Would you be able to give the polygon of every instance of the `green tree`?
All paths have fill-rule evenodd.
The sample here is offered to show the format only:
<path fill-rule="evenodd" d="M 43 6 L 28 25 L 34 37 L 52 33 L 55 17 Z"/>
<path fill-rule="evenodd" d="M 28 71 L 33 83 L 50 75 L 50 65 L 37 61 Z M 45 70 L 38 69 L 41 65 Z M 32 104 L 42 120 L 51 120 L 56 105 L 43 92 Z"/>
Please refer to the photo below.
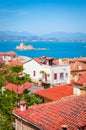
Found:
<path fill-rule="evenodd" d="M 30 76 L 26 74 L 22 76 L 21 77 L 18 73 L 22 71 L 23 71 L 23 67 L 21 66 L 13 66 L 9 69 L 11 69 L 10 73 L 11 71 L 10 75 L 7 76 L 7 81 L 11 82 L 12 83 L 17 85 L 17 88 L 19 84 L 20 85 L 24 84 L 24 83 L 29 81 L 30 82 L 31 81 Z M 17 89 L 18 91 L 18 88 Z"/>
<path fill-rule="evenodd" d="M 0 75 L 0 87 L 5 86 L 6 80 L 5 76 L 4 75 Z"/>
<path fill-rule="evenodd" d="M 11 69 L 10 73 L 11 72 L 7 79 L 8 79 L 8 81 L 17 85 L 19 84 L 19 85 L 24 83 L 28 81 L 31 81 L 31 79 L 29 75 L 25 74 L 23 76 L 19 76 L 19 74 L 18 73 L 23 71 L 23 66 L 19 66 L 15 65 L 17 66 L 13 66 L 9 69 Z"/>
<path fill-rule="evenodd" d="M 43 102 L 43 100 L 35 95 L 31 93 L 27 93 L 29 94 L 24 94 L 23 97 L 26 102 L 27 106 L 30 106 L 34 104 L 39 104 Z"/>
<path fill-rule="evenodd" d="M 28 106 L 29 105 L 30 107 L 30 105 L 42 103 L 42 99 L 40 99 L 33 94 L 28 93 L 22 94 L 17 94 L 17 97 L 16 94 L 12 91 L 7 90 L 3 93 L 4 94 L 0 93 L 0 115 L 2 116 L 0 116 L 2 120 L 0 122 L 0 126 L 1 130 L 13 130 L 13 127 L 14 117 L 12 113 L 12 111 L 17 105 L 18 107 L 18 102 L 20 102 L 23 98 L 26 102 Z M 0 74 L 1 81 L 0 82 L 1 86 L 3 86 L 5 84 L 6 80 L 12 83 L 18 85 L 16 86 L 21 85 L 24 83 L 28 81 L 32 81 L 31 80 L 29 75 L 19 76 L 19 74 L 17 74 L 23 70 L 23 67 L 21 66 L 14 66 L 10 67 L 8 66 L 4 68 L 4 71 L 1 71 Z"/>
<path fill-rule="evenodd" d="M 22 71 L 23 71 L 23 66 L 15 65 L 17 66 L 12 66 L 11 68 L 13 72 L 18 73 Z"/>
<path fill-rule="evenodd" d="M 29 93 L 25 94 L 27 93 L 23 94 L 19 94 L 18 97 L 19 98 L 16 98 L 16 94 L 14 92 L 7 90 L 6 91 L 4 94 L 0 94 L 0 115 L 1 121 L 0 119 L 1 130 L 13 130 L 13 123 L 15 118 L 14 117 L 12 113 L 12 110 L 17 106 L 18 108 L 18 104 L 16 104 L 16 102 L 20 102 L 22 99 L 26 101 L 27 106 L 31 106 L 30 105 L 42 103 L 42 99 L 41 99 L 37 97 L 33 94 Z"/>
<path fill-rule="evenodd" d="M 12 129 L 13 125 L 12 127 L 12 122 L 14 122 L 14 117 L 12 113 L 12 111 L 16 106 L 15 101 L 16 103 L 16 97 L 15 93 L 7 90 L 4 94 L 0 94 L 0 113 L 2 120 L 0 123 L 1 123 L 1 126 L 2 130 L 12 130 L 13 128 Z"/>
<path fill-rule="evenodd" d="M 5 86 L 6 82 L 6 78 L 4 73 L 6 72 L 4 70 L 0 70 L 0 91 L 1 91 L 3 86 Z"/>

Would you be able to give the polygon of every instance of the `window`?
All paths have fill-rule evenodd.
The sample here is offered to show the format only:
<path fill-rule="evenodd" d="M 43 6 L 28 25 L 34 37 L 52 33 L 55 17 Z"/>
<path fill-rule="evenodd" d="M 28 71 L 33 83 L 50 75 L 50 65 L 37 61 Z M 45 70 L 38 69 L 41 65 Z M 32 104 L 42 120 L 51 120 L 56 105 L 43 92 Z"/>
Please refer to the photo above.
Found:
<path fill-rule="evenodd" d="M 35 78 L 36 75 L 36 71 L 33 71 L 33 75 Z"/>
<path fill-rule="evenodd" d="M 60 73 L 60 79 L 63 80 L 64 78 L 64 74 L 62 73 Z"/>
<path fill-rule="evenodd" d="M 68 78 L 68 73 L 66 73 L 66 78 Z"/>
<path fill-rule="evenodd" d="M 57 78 L 57 73 L 54 73 L 54 80 L 58 79 Z"/>

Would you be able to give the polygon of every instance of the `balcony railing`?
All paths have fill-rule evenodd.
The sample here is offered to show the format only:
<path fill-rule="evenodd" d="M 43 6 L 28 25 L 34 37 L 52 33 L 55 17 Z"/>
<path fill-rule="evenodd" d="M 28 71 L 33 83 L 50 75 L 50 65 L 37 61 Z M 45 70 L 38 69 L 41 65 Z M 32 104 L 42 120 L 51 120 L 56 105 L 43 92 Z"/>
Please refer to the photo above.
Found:
<path fill-rule="evenodd" d="M 39 81 L 43 83 L 48 83 L 46 84 L 50 83 L 50 80 L 40 79 Z"/>

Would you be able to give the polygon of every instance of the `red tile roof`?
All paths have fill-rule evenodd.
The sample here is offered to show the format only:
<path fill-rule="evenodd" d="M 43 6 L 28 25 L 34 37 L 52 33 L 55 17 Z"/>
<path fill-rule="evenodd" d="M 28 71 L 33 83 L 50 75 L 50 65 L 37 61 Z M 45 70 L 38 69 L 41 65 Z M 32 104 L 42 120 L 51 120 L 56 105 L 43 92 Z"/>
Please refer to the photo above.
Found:
<path fill-rule="evenodd" d="M 43 64 L 47 65 L 46 62 L 41 62 L 41 59 L 45 60 L 44 61 L 48 60 L 52 60 L 53 61 L 53 65 L 58 65 L 58 61 L 51 57 L 41 56 L 43 57 L 35 58 L 34 59 L 35 61 L 42 65 Z"/>
<path fill-rule="evenodd" d="M 35 94 L 36 94 L 42 97 L 52 100 L 58 100 L 62 98 L 63 97 L 70 96 L 68 95 L 73 95 L 73 87 L 70 85 L 68 85 L 64 84 L 66 85 L 61 85 L 56 87 L 50 88 L 43 90 L 36 91 Z"/>
<path fill-rule="evenodd" d="M 71 59 L 70 57 L 69 62 L 74 62 L 79 61 L 85 63 L 86 63 L 86 57 L 81 57 L 83 58 L 75 58 Z"/>
<path fill-rule="evenodd" d="M 81 76 L 80 76 L 79 80 L 75 82 L 74 83 L 78 85 L 84 86 L 85 85 L 86 87 L 86 73 L 85 73 Z"/>
<path fill-rule="evenodd" d="M 17 56 L 18 55 L 14 52 L 2 52 L 0 53 L 1 57 L 3 55 L 13 55 Z"/>
<path fill-rule="evenodd" d="M 33 124 L 33 125 L 38 127 L 41 130 L 62 130 L 61 126 L 63 125 L 67 125 L 68 126 L 68 130 L 77 130 L 77 127 L 80 126 L 85 126 L 86 124 L 86 95 L 81 95 L 77 96 L 73 95 L 75 96 L 71 96 L 63 98 L 62 99 L 58 101 L 54 101 L 49 103 L 45 103 L 40 105 L 36 105 L 29 107 L 24 111 L 21 111 L 20 108 L 17 108 L 13 111 L 14 115 L 19 117 L 23 120 L 23 118 L 25 122 L 25 120 L 29 123 Z M 86 126 L 85 129 L 86 130 Z"/>
<path fill-rule="evenodd" d="M 9 55 L 16 55 L 14 56 L 18 55 L 14 52 L 8 52 L 4 54 Z"/>
<path fill-rule="evenodd" d="M 86 64 L 78 61 L 75 62 L 70 64 L 71 71 L 79 71 L 86 70 Z"/>
<path fill-rule="evenodd" d="M 13 60 L 9 60 L 5 63 L 8 65 L 12 66 L 13 65 L 17 65 L 22 66 L 23 64 L 24 63 L 16 59 L 11 59 Z"/>
<path fill-rule="evenodd" d="M 15 92 L 17 94 L 22 94 L 23 92 L 31 87 L 32 87 L 32 83 L 28 82 L 27 82 L 22 85 L 18 85 L 18 86 L 14 84 L 10 83 L 6 83 L 8 84 L 5 86 L 5 89 L 11 90 Z"/>

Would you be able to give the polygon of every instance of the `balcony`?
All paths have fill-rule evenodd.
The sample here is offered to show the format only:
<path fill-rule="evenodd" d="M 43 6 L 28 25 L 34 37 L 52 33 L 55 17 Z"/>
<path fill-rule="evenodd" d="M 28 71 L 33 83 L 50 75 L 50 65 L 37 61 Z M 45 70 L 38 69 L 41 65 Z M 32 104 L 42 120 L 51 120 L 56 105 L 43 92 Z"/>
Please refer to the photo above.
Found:
<path fill-rule="evenodd" d="M 47 84 L 50 84 L 50 80 L 48 79 L 46 80 L 41 78 L 40 80 L 39 78 L 39 82 Z"/>

